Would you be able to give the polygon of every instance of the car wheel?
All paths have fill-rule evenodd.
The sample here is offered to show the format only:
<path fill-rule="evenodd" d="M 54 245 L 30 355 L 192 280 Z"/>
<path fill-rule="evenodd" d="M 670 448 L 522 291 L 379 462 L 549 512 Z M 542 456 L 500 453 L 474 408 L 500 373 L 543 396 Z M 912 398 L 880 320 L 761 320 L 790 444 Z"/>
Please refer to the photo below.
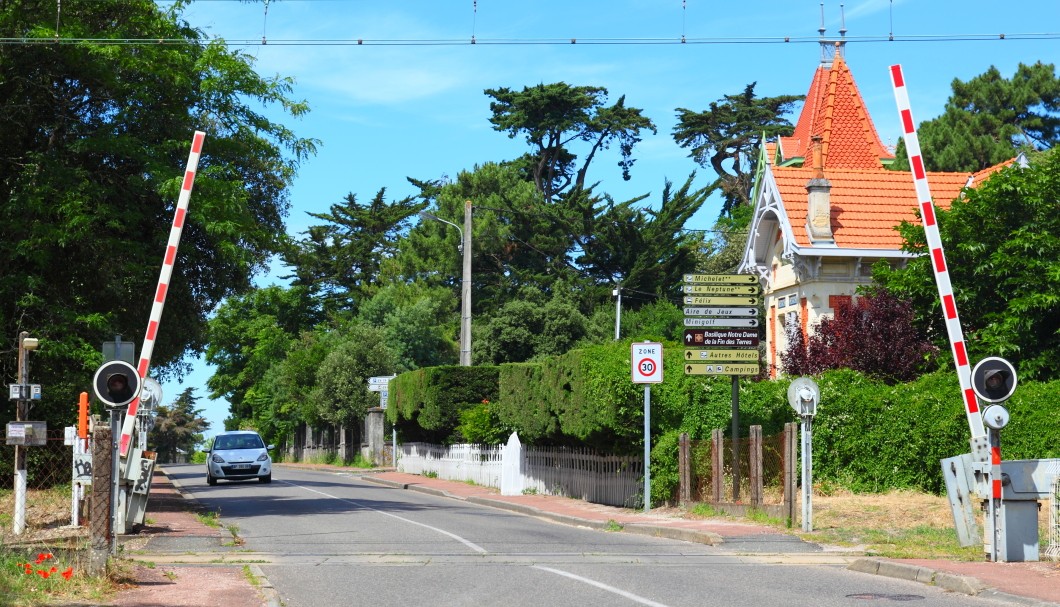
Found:
<path fill-rule="evenodd" d="M 258 479 L 260 483 L 271 483 L 272 479 L 271 476 L 271 472 L 270 474 L 262 476 L 261 475 Z"/>
<path fill-rule="evenodd" d="M 210 486 L 215 486 L 217 483 L 217 479 L 215 478 L 208 472 L 207 477 L 207 484 Z"/>

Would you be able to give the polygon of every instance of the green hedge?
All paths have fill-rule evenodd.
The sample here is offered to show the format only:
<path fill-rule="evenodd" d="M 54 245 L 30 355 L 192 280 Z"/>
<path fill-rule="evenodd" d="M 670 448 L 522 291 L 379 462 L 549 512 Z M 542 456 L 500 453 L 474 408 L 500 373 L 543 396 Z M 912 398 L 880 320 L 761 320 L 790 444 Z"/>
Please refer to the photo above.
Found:
<path fill-rule="evenodd" d="M 498 367 L 439 366 L 420 369 L 402 374 L 391 380 L 388 391 L 388 419 L 397 426 L 404 440 L 440 443 L 459 442 L 460 437 L 453 434 L 459 423 L 462 410 L 496 399 L 498 383 Z"/>
<path fill-rule="evenodd" d="M 506 364 L 499 367 L 436 367 L 402 374 L 390 383 L 390 413 L 407 440 L 461 441 L 457 428 L 461 410 L 490 400 L 489 410 L 503 428 L 516 430 L 525 444 L 584 445 L 616 454 L 640 454 L 643 449 L 643 386 L 631 382 L 630 341 L 585 348 L 535 363 Z M 968 452 L 970 435 L 953 370 L 938 371 L 910 383 L 891 386 L 848 370 L 836 370 L 814 378 L 823 391 L 813 434 L 815 481 L 836 483 L 856 491 L 881 491 L 898 487 L 942 493 L 944 489 L 938 460 Z M 683 345 L 667 342 L 664 346 L 664 383 L 651 385 L 653 452 L 653 499 L 668 499 L 676 489 L 676 436 L 685 431 L 695 440 L 708 438 L 713 428 L 731 429 L 732 378 L 684 375 Z M 1060 457 L 1060 380 L 1046 384 L 1021 382 L 1008 405 L 1013 421 L 1001 432 L 1004 459 Z M 761 425 L 766 435 L 779 433 L 786 422 L 799 421 L 786 400 L 790 379 L 767 381 L 741 377 L 738 382 L 741 436 L 750 425 Z"/>

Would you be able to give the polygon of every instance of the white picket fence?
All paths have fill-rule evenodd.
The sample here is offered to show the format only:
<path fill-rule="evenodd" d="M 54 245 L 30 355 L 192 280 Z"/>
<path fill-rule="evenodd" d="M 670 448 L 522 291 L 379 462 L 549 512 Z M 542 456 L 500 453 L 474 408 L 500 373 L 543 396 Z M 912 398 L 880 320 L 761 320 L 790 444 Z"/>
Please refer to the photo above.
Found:
<path fill-rule="evenodd" d="M 418 474 L 431 474 L 447 480 L 470 481 L 477 484 L 501 489 L 504 494 L 534 493 L 566 496 L 606 505 L 636 507 L 642 505 L 643 475 L 643 460 L 635 456 L 614 456 L 597 454 L 589 450 L 554 447 L 523 447 L 514 433 L 507 446 L 463 445 L 442 446 L 419 443 L 399 445 L 398 471 Z"/>

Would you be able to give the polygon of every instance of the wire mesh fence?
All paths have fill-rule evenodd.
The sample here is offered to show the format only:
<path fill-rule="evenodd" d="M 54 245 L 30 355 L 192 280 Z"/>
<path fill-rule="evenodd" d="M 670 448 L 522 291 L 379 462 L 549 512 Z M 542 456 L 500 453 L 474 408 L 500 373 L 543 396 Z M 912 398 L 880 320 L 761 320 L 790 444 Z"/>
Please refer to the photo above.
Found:
<path fill-rule="evenodd" d="M 761 472 L 761 504 L 784 504 L 785 468 L 788 464 L 785 455 L 787 451 L 784 433 L 760 438 L 760 442 L 748 437 L 718 441 L 706 440 L 690 441 L 691 499 L 698 502 L 713 503 L 721 501 L 748 501 L 756 492 L 755 488 L 759 465 Z M 719 458 L 715 460 L 715 449 L 718 449 Z M 738 490 L 734 490 L 738 482 Z"/>
<path fill-rule="evenodd" d="M 73 447 L 65 444 L 65 430 L 47 430 L 45 445 L 23 447 L 26 454 L 26 491 L 24 507 L 24 527 L 21 533 L 15 534 L 16 496 L 15 487 L 15 447 L 11 445 L 0 445 L 0 545 L 52 540 L 61 536 L 80 536 L 85 528 L 77 529 L 70 528 L 74 515 L 74 491 L 78 486 L 73 483 Z"/>

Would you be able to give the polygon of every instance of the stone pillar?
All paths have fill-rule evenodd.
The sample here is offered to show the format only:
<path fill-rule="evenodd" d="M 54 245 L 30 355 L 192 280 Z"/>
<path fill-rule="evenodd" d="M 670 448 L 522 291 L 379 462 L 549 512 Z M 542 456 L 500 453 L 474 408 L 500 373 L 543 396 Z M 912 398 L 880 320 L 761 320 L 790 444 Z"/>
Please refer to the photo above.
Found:
<path fill-rule="evenodd" d="M 368 409 L 365 422 L 366 441 L 368 445 L 368 458 L 375 464 L 379 465 L 383 463 L 383 451 L 386 445 L 385 427 L 385 410 L 380 407 L 376 407 Z"/>
<path fill-rule="evenodd" d="M 112 526 L 111 512 L 112 494 L 112 470 L 113 438 L 110 425 L 96 424 L 92 436 L 92 486 L 90 516 L 90 535 L 91 543 L 88 567 L 89 575 L 98 576 L 105 573 L 111 548 Z"/>

